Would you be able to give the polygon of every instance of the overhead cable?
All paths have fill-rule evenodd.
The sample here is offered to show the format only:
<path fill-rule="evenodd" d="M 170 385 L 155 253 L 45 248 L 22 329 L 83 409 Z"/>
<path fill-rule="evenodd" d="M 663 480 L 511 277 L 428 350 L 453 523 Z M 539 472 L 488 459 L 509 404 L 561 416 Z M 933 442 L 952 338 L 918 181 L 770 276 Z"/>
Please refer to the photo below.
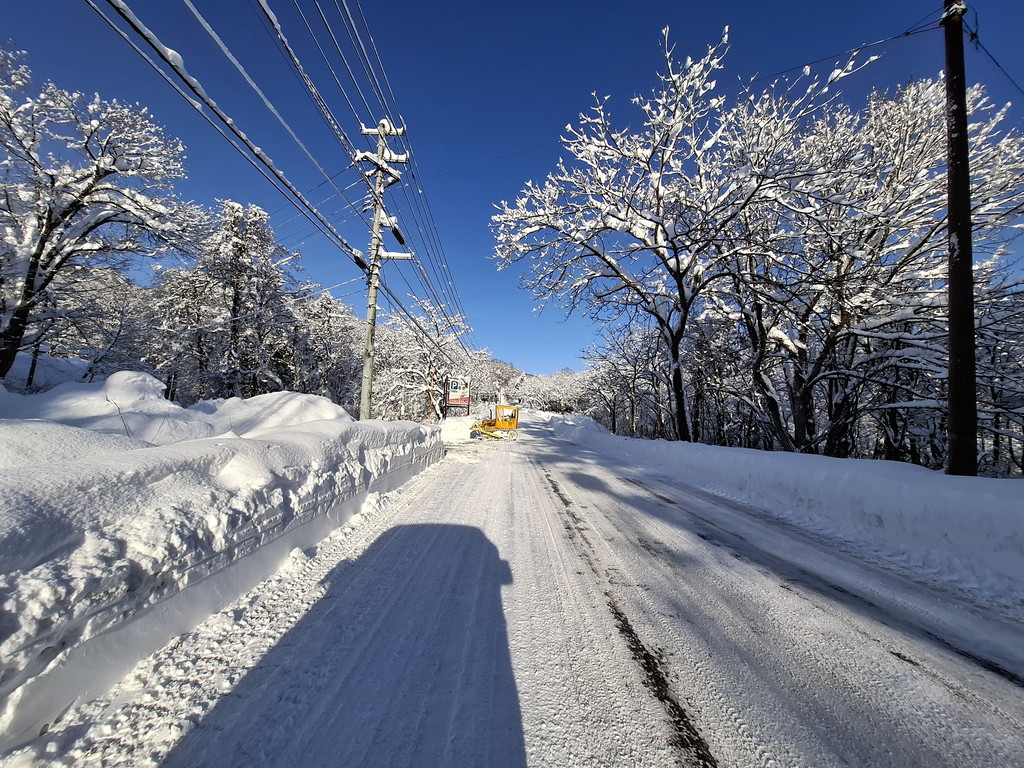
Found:
<path fill-rule="evenodd" d="M 991 61 L 1013 86 L 1018 91 L 1024 95 L 1024 88 L 1022 88 L 1002 65 L 984 45 L 980 40 L 978 30 L 977 14 L 976 13 L 975 25 L 972 30 L 965 22 L 964 27 L 969 34 L 969 40 L 988 57 Z"/>
<path fill-rule="evenodd" d="M 283 117 L 266 95 L 254 81 L 246 70 L 222 40 L 196 8 L 191 0 L 182 0 L 202 26 L 207 33 L 263 102 L 267 109 L 272 113 L 310 160 L 341 197 L 347 201 L 343 191 L 335 184 L 333 176 L 327 172 L 302 140 Z M 332 123 L 332 127 L 342 134 L 336 124 Z M 264 5 L 263 0 L 259 0 L 260 4 Z"/>
<path fill-rule="evenodd" d="M 104 0 L 154 51 L 157 55 L 201 102 L 206 105 L 227 128 L 288 191 L 330 234 L 336 245 L 362 270 L 367 270 L 368 266 L 361 253 L 350 245 L 274 164 L 262 149 L 253 143 L 205 92 L 200 83 L 185 70 L 181 57 L 163 45 L 154 33 L 141 22 L 124 0 Z M 87 0 L 91 6 L 93 0 Z"/>

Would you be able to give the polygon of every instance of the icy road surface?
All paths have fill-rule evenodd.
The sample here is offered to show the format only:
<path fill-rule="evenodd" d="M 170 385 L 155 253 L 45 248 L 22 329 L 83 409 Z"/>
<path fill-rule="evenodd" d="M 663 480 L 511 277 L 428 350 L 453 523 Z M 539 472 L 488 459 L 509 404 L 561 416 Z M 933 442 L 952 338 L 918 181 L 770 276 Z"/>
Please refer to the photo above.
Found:
<path fill-rule="evenodd" d="M 552 437 L 543 426 L 526 426 L 518 442 L 453 444 L 446 458 L 305 555 L 296 552 L 277 576 L 143 662 L 102 700 L 72 709 L 54 730 L 6 760 L 6 764 L 142 766 L 660 766 L 1024 766 L 1024 650 L 1019 625 L 894 574 L 752 510 L 687 489 L 685 477 L 664 480 Z"/>

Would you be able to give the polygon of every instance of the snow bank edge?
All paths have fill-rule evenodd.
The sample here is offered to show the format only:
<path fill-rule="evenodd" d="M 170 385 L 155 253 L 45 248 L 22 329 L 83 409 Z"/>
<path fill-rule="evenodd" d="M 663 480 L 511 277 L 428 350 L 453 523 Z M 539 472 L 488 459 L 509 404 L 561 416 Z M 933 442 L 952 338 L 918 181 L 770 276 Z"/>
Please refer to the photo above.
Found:
<path fill-rule="evenodd" d="M 572 417 L 552 417 L 549 422 L 556 435 L 718 495 L 749 504 L 801 527 L 848 543 L 883 560 L 927 576 L 938 583 L 962 588 L 978 598 L 1020 612 L 1024 573 L 1024 481 L 950 476 L 917 466 L 895 462 L 828 458 L 820 456 L 636 439 L 612 435 L 589 420 Z"/>
<path fill-rule="evenodd" d="M 17 642 L 17 649 L 5 648 L 0 689 L 0 753 L 36 735 L 74 702 L 67 691 L 99 695 L 129 670 L 134 663 L 274 573 L 292 549 L 315 544 L 362 509 L 369 496 L 393 490 L 445 455 L 439 429 L 406 422 L 321 423 L 275 433 L 276 440 L 217 439 L 218 446 L 230 445 L 230 459 L 209 462 L 220 474 L 251 449 L 281 449 L 286 459 L 276 476 L 256 488 L 239 488 L 226 500 L 220 498 L 219 518 L 231 518 L 232 531 L 220 531 L 215 551 L 210 552 L 210 541 L 186 542 L 175 554 L 186 567 L 166 570 L 167 563 L 145 563 L 140 588 L 129 588 L 129 580 L 140 581 L 140 562 L 125 556 L 125 543 L 120 541 L 122 566 L 112 569 L 116 579 L 77 578 L 74 604 L 88 607 L 89 613 L 62 617 L 55 602 L 56 622 L 43 621 L 35 637 L 6 638 Z M 261 506 L 276 500 L 292 510 L 287 519 L 274 516 L 254 520 Z M 31 573 L 7 575 L 7 585 L 17 587 L 18 576 L 31 583 Z M 325 461 L 336 461 L 335 472 L 325 472 Z M 174 446 L 150 449 L 154 452 L 174 452 Z M 307 472 L 298 471 L 304 458 Z M 117 532 L 131 537 L 130 529 Z M 28 591 L 39 588 L 29 582 Z"/>

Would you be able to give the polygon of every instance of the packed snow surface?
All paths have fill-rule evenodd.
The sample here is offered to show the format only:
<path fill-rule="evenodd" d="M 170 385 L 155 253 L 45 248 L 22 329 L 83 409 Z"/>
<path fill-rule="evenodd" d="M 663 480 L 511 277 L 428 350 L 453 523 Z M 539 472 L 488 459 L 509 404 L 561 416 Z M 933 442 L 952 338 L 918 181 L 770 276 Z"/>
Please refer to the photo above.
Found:
<path fill-rule="evenodd" d="M 140 374 L 120 374 L 102 385 L 67 385 L 31 398 L 0 393 L 5 470 L 0 527 L 5 766 L 82 765 L 524 765 L 1024 765 L 1024 485 L 1016 481 L 954 478 L 915 467 L 618 438 L 586 419 L 523 412 L 519 442 L 468 441 L 469 419 L 449 419 L 438 429 L 403 423 L 355 423 L 328 401 L 285 393 L 181 409 L 160 399 L 158 383 Z M 82 675 L 89 663 L 110 673 Z"/>
<path fill-rule="evenodd" d="M 1024 481 L 951 476 L 903 462 L 834 459 L 820 456 L 631 439 L 613 436 L 589 418 L 554 417 L 550 420 L 555 433 L 588 448 L 610 453 L 627 462 L 667 476 L 685 476 L 687 484 L 755 506 L 807 530 L 826 535 L 956 589 L 971 592 L 986 602 L 996 602 L 1024 616 Z"/>
<path fill-rule="evenodd" d="M 182 408 L 162 398 L 163 384 L 146 374 L 121 372 L 98 384 L 63 384 L 41 395 L 21 396 L 0 390 L 0 655 L 2 659 L 0 727 L 12 736 L 65 707 L 74 697 L 60 677 L 63 667 L 103 667 L 96 657 L 80 658 L 92 638 L 161 607 L 162 618 L 149 617 L 151 641 L 161 643 L 275 570 L 289 549 L 315 542 L 343 522 L 368 492 L 391 489 L 442 455 L 439 430 L 405 422 L 354 422 L 344 410 L 322 397 L 284 392 Z M 104 652 L 131 663 L 134 642 Z M 170 612 L 172 599 L 188 587 L 208 582 L 192 591 Z M 244 558 L 245 568 L 232 567 Z"/>

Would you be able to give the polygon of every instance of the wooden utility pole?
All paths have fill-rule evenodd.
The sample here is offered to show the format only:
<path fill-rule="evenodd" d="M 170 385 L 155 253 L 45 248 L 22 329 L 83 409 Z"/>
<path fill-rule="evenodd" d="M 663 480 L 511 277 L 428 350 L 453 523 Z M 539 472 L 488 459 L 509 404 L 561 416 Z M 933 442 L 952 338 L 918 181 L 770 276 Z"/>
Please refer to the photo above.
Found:
<path fill-rule="evenodd" d="M 944 0 L 945 71 L 946 85 L 948 250 L 948 324 L 947 474 L 976 476 L 978 464 L 974 297 L 970 175 L 962 17 L 967 7 L 959 0 Z"/>
<path fill-rule="evenodd" d="M 369 129 L 362 127 L 362 135 L 374 135 L 378 137 L 376 154 L 357 152 L 356 161 L 368 161 L 374 165 L 374 209 L 369 250 L 367 318 L 364 352 L 364 361 L 361 387 L 360 420 L 370 419 L 373 373 L 374 347 L 379 281 L 382 259 L 412 259 L 412 254 L 382 252 L 382 228 L 393 224 L 384 209 L 383 198 L 384 189 L 391 183 L 398 180 L 398 174 L 390 167 L 389 163 L 403 163 L 408 161 L 408 154 L 396 154 L 390 151 L 386 142 L 387 136 L 403 136 L 406 129 L 394 127 L 385 117 L 376 128 Z"/>

